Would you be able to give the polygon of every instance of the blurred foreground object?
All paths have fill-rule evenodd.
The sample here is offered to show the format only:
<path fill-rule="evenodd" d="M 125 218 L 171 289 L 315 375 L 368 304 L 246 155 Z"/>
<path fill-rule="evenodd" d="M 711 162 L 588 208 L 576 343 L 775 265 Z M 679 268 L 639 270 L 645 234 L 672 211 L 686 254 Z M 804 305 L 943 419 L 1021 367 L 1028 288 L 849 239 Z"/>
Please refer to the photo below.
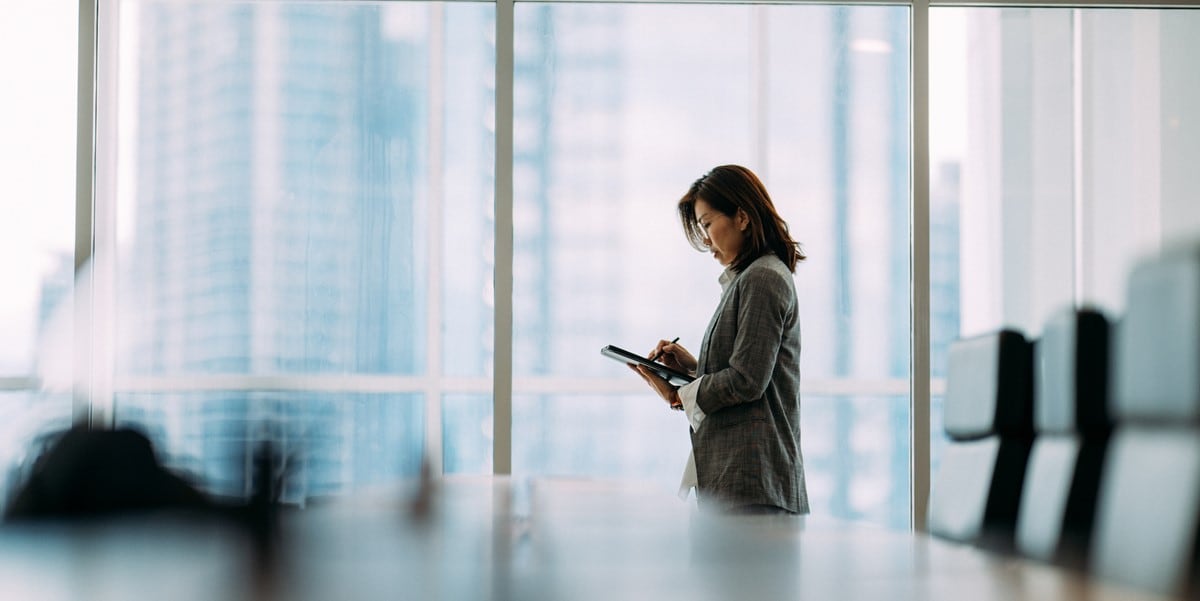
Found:
<path fill-rule="evenodd" d="M 211 505 L 207 498 L 184 479 L 166 470 L 157 460 L 150 442 L 144 435 L 132 429 L 90 430 L 74 428 L 65 432 L 40 458 L 5 513 L 5 520 L 37 518 L 77 518 L 100 517 L 123 513 L 164 509 L 209 509 Z"/>
<path fill-rule="evenodd" d="M 1111 409 L 1116 427 L 1103 470 L 1090 561 L 1094 573 L 1108 580 L 1154 592 L 1196 598 L 1200 593 L 1200 553 L 1196 552 L 1200 536 L 1200 242 L 1164 249 L 1160 256 L 1144 259 L 1131 271 L 1127 287 L 1126 313 L 1115 328 L 1115 361 Z"/>

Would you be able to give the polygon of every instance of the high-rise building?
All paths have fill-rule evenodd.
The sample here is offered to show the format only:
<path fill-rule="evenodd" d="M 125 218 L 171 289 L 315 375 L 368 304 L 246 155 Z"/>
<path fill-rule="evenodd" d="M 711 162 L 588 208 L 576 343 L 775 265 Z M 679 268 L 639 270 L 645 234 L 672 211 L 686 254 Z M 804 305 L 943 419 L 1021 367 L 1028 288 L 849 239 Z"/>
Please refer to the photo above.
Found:
<path fill-rule="evenodd" d="M 409 341 L 425 337 L 424 298 L 424 238 L 419 223 L 427 109 L 422 87 L 425 41 L 387 30 L 377 7 L 332 11 L 316 5 L 144 4 L 140 6 L 137 173 L 134 236 L 126 264 L 131 274 L 121 291 L 123 303 L 137 303 L 136 318 L 119 329 L 129 351 L 118 357 L 117 372 L 130 375 L 414 374 L 423 370 L 424 358 Z M 215 492 L 237 495 L 246 491 L 248 458 L 258 442 L 273 442 L 296 474 L 289 494 L 305 496 L 335 492 L 348 482 L 361 481 L 381 464 L 402 472 L 415 470 L 422 424 L 411 403 L 390 397 L 351 399 L 340 395 L 260 391 L 175 394 L 118 397 L 117 419 L 145 423 L 184 466 L 200 473 Z M 417 453 L 383 448 L 360 430 L 380 420 L 411 422 Z"/>

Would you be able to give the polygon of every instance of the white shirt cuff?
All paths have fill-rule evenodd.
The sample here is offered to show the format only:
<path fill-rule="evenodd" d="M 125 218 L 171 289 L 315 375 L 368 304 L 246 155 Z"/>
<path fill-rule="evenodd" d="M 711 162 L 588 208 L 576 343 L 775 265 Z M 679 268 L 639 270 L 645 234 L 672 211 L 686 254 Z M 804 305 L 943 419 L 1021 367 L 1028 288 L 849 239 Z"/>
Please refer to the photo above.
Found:
<path fill-rule="evenodd" d="M 678 389 L 678 394 L 683 406 L 684 410 L 692 429 L 698 431 L 701 424 L 706 417 L 706 413 L 697 405 L 698 385 L 704 376 L 701 377 L 683 386 Z"/>

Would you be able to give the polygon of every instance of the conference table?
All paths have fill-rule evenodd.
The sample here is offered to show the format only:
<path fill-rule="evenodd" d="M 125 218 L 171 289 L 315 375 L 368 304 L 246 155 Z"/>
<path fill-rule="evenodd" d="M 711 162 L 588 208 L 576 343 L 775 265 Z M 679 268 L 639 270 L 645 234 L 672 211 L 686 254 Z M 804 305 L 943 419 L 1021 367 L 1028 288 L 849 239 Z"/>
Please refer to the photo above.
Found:
<path fill-rule="evenodd" d="M 1110 600 L 1161 599 L 1046 564 L 936 539 L 927 535 L 820 517 L 720 516 L 699 512 L 663 489 L 627 481 L 558 478 L 446 477 L 284 510 L 256 537 L 223 522 L 188 514 L 152 514 L 88 523 L 17 523 L 0 526 L 0 600 L 258 600 L 339 601 L 411 599 L 428 600 L 682 600 L 869 599 L 990 600 L 1033 599 Z"/>

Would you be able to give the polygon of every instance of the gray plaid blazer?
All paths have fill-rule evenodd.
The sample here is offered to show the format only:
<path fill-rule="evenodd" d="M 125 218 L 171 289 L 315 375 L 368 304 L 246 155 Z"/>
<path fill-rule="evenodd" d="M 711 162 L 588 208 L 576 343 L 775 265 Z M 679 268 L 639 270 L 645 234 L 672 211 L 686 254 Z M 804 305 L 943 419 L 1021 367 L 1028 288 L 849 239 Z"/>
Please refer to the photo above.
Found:
<path fill-rule="evenodd" d="M 691 432 L 698 487 L 698 499 L 703 507 L 769 504 L 798 513 L 809 513 L 800 443 L 800 360 L 801 342 L 796 293 L 792 274 L 777 256 L 770 254 L 762 256 L 725 283 L 721 299 L 703 338 L 698 358 L 697 376 L 703 375 L 697 391 L 697 405 L 707 414 L 699 429 Z"/>

